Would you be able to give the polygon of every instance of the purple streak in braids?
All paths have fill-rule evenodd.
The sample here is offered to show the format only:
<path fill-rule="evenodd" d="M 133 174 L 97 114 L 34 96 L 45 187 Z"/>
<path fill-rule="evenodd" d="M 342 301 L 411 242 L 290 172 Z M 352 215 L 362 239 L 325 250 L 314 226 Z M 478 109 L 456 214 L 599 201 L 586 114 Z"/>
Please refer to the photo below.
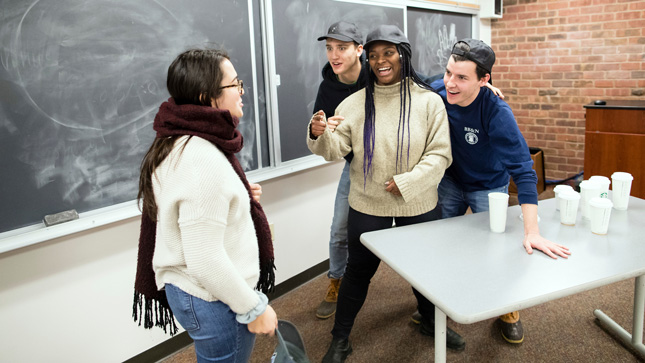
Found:
<path fill-rule="evenodd" d="M 401 43 L 396 45 L 397 50 L 400 55 L 401 69 L 400 96 L 400 105 L 399 124 L 397 134 L 396 172 L 399 173 L 399 168 L 404 171 L 402 163 L 403 153 L 406 138 L 407 139 L 406 168 L 409 164 L 410 132 L 409 120 L 412 104 L 411 100 L 410 79 L 420 87 L 429 90 L 435 91 L 419 77 L 412 66 L 411 59 L 411 46 L 407 43 Z M 374 104 L 374 85 L 376 82 L 376 78 L 368 62 L 368 80 L 366 88 L 364 129 L 363 141 L 364 151 L 363 159 L 364 189 L 365 189 L 367 178 L 371 173 L 373 156 L 375 144 L 375 116 L 376 112 Z M 369 55 L 369 48 L 365 48 L 365 52 Z"/>

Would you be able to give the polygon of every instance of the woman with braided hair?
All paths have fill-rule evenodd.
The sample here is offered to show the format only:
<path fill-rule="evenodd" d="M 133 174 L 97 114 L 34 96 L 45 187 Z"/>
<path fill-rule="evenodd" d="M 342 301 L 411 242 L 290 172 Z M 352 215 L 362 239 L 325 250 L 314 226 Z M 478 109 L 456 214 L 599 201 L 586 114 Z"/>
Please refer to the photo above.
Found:
<path fill-rule="evenodd" d="M 143 199 L 143 211 L 135 287 L 134 318 L 148 328 L 154 325 L 176 332 L 174 317 L 194 341 L 198 362 L 246 362 L 250 357 L 256 334 L 272 334 L 277 327 L 277 318 L 264 293 L 272 289 L 274 284 L 273 247 L 268 223 L 259 201 L 261 190 L 258 185 L 249 183 L 235 154 L 243 148 L 242 136 L 236 126 L 243 115 L 242 106 L 243 84 L 224 50 L 194 49 L 180 54 L 168 68 L 167 87 L 171 97 L 161 105 L 152 125 L 157 135 L 141 165 L 139 199 Z"/>
<path fill-rule="evenodd" d="M 329 160 L 340 159 L 351 151 L 355 154 L 350 166 L 350 181 L 348 229 L 349 260 L 339 294 L 332 341 L 323 362 L 343 362 L 352 350 L 349 337 L 354 321 L 366 298 L 370 281 L 379 266 L 380 259 L 360 243 L 361 233 L 392 227 L 393 222 L 399 226 L 407 225 L 439 219 L 442 215 L 437 207 L 437 187 L 452 159 L 447 115 L 441 98 L 418 77 L 411 64 L 411 48 L 408 40 L 398 26 L 382 25 L 368 34 L 364 47 L 368 61 L 369 78 L 366 87 L 345 99 L 335 111 L 345 117 L 333 132 L 327 127 L 323 112 L 316 113 L 310 122 L 308 144 L 311 151 Z M 427 319 L 434 319 L 434 306 L 425 297 L 413 290 L 418 302 L 419 312 Z M 447 346 L 460 351 L 465 345 L 463 339 L 450 329 L 447 335 Z"/>

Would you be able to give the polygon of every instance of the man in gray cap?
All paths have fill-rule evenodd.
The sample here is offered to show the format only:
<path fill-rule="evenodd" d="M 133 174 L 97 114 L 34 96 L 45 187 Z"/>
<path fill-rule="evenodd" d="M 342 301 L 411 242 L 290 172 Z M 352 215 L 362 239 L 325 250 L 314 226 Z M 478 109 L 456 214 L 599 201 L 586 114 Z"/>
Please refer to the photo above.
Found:
<path fill-rule="evenodd" d="M 322 69 L 323 80 L 319 87 L 314 107 L 313 113 L 321 111 L 328 115 L 328 125 L 332 130 L 342 120 L 343 116 L 333 116 L 336 108 L 345 98 L 365 86 L 367 78 L 366 69 L 363 65 L 363 37 L 356 24 L 340 21 L 330 26 L 326 35 L 319 37 L 318 41 L 325 41 L 328 61 Z M 342 172 L 337 191 L 330 234 L 329 249 L 329 269 L 328 276 L 330 280 L 326 295 L 316 311 L 316 316 L 321 319 L 327 319 L 335 313 L 340 283 L 345 271 L 348 256 L 347 237 L 347 223 L 349 207 L 348 196 L 350 187 L 349 172 L 349 163 L 353 154 L 346 156 L 346 162 Z"/>
<path fill-rule="evenodd" d="M 567 247 L 552 242 L 542 237 L 539 232 L 537 210 L 537 177 L 532 167 L 532 161 L 529 150 L 508 104 L 484 86 L 490 80 L 495 57 L 493 49 L 480 40 L 468 39 L 459 40 L 454 46 L 443 78 L 431 84 L 443 99 L 449 119 L 453 162 L 446 172 L 438 188 L 439 198 L 443 219 L 465 214 L 469 206 L 473 213 L 488 211 L 488 192 L 508 192 L 509 177 L 513 177 L 518 190 L 518 198 L 521 206 L 525 233 L 523 243 L 527 253 L 532 254 L 535 248 L 555 259 L 559 256 L 566 259 L 570 253 Z M 500 317 L 502 337 L 510 343 L 519 344 L 524 338 L 519 312 L 515 311 Z"/>

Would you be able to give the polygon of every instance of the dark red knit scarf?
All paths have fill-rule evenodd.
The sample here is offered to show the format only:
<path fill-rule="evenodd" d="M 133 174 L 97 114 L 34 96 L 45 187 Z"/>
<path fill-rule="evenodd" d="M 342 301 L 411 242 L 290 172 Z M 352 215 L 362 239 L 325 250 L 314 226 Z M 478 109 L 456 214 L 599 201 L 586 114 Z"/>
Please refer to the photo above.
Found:
<path fill-rule="evenodd" d="M 270 228 L 264 212 L 259 202 L 253 199 L 249 183 L 235 154 L 243 148 L 243 138 L 237 127 L 239 121 L 237 117 L 233 117 L 228 110 L 219 110 L 207 106 L 187 105 L 177 105 L 171 97 L 167 102 L 163 102 L 154 120 L 153 128 L 157 133 L 157 138 L 184 135 L 198 136 L 211 142 L 223 152 L 248 191 L 251 207 L 251 214 L 258 242 L 260 265 L 260 277 L 256 288 L 266 293 L 274 290 L 274 259 Z M 156 224 L 144 213 L 142 214 L 133 308 L 133 319 L 149 329 L 154 325 L 163 328 L 166 333 L 169 325 L 172 336 L 178 331 L 164 291 L 157 289 L 152 263 L 155 248 Z"/>

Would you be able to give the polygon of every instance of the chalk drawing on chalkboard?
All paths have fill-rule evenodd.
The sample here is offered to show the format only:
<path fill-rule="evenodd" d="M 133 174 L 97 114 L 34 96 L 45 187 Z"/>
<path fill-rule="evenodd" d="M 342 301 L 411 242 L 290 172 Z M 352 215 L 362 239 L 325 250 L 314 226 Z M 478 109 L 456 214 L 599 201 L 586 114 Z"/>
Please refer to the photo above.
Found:
<path fill-rule="evenodd" d="M 357 7 L 353 4 L 336 3 L 332 5 L 324 2 L 313 4 L 309 1 L 296 0 L 289 4 L 285 13 L 287 20 L 291 25 L 296 39 L 298 72 L 297 77 L 305 81 L 304 83 L 311 86 L 305 88 L 307 102 L 306 109 L 312 109 L 314 105 L 318 86 L 321 79 L 320 72 L 326 61 L 324 42 L 317 41 L 318 37 L 325 34 L 329 26 L 333 23 L 342 20 L 354 23 L 363 33 L 363 39 L 371 29 L 377 25 L 389 23 L 385 10 L 381 7 Z"/>
<path fill-rule="evenodd" d="M 250 63 L 249 2 L 235 2 L 224 8 L 210 0 L 194 0 L 191 7 L 169 0 L 144 0 L 135 2 L 111 0 L 63 0 L 55 2 L 12 0 L 0 0 L 0 142 L 0 168 L 11 171 L 0 176 L 0 190 L 4 207 L 0 209 L 0 232 L 40 222 L 43 215 L 74 208 L 80 213 L 136 199 L 140 161 L 155 136 L 151 124 L 160 104 L 168 98 L 165 83 L 168 64 L 186 48 L 221 46 L 227 50 L 241 77 L 254 85 Z M 246 111 L 239 127 L 245 138 L 245 147 L 239 155 L 243 167 L 248 170 L 257 163 L 253 104 L 256 100 L 256 89 L 247 89 Z"/>
<path fill-rule="evenodd" d="M 36 112 L 24 112 L 25 118 L 2 117 L 11 128 L 35 134 L 23 138 L 23 147 L 17 150 L 17 159 L 33 168 L 36 186 L 41 188 L 55 179 L 64 180 L 63 200 L 73 203 L 82 198 L 86 200 L 101 199 L 108 193 L 117 199 L 124 194 L 132 196 L 137 187 L 136 183 L 129 185 L 121 181 L 136 179 L 138 163 L 123 161 L 139 157 L 149 141 L 140 139 L 141 129 L 148 128 L 160 103 L 167 97 L 164 81 L 164 76 L 172 54 L 177 54 L 185 48 L 181 40 L 194 35 L 187 18 L 180 21 L 163 6 L 155 1 L 121 3 L 117 7 L 112 1 L 59 1 L 55 2 L 37 1 L 29 5 L 20 16 L 8 20 L 2 27 L 12 29 L 8 45 L 0 56 L 7 74 L 25 100 L 21 107 L 30 107 Z M 174 27 L 173 38 L 163 31 L 164 25 Z M 137 39 L 124 38 L 122 34 L 137 34 Z M 136 166 L 126 168 L 118 165 Z"/>
<path fill-rule="evenodd" d="M 413 63 L 418 71 L 429 76 L 439 74 L 444 72 L 453 46 L 458 40 L 466 37 L 470 37 L 472 33 L 471 16 L 466 14 L 462 14 L 448 13 L 430 10 L 411 8 L 408 11 L 408 19 L 410 28 L 408 33 L 413 49 Z"/>
<path fill-rule="evenodd" d="M 312 113 L 321 78 L 321 70 L 327 61 L 325 50 L 325 43 L 316 39 L 326 33 L 330 25 L 340 20 L 355 23 L 365 36 L 374 27 L 381 24 L 393 24 L 403 28 L 404 14 L 403 6 L 381 5 L 323 0 L 312 1 L 296 0 L 272 0 L 272 18 L 281 20 L 272 22 L 275 47 L 276 74 L 280 75 L 281 84 L 277 89 L 277 96 L 279 125 L 280 157 L 283 162 L 293 160 L 311 155 L 301 134 L 304 126 Z"/>
<path fill-rule="evenodd" d="M 444 23 L 436 33 L 432 32 L 433 28 L 425 28 L 423 23 L 417 22 L 417 30 L 424 35 L 423 36 L 428 38 L 435 37 L 439 40 L 438 48 L 432 52 L 425 52 L 419 56 L 419 61 L 423 68 L 427 67 L 431 64 L 437 64 L 446 67 L 452 46 L 457 40 L 455 33 L 455 24 L 450 24 L 448 28 Z"/>

